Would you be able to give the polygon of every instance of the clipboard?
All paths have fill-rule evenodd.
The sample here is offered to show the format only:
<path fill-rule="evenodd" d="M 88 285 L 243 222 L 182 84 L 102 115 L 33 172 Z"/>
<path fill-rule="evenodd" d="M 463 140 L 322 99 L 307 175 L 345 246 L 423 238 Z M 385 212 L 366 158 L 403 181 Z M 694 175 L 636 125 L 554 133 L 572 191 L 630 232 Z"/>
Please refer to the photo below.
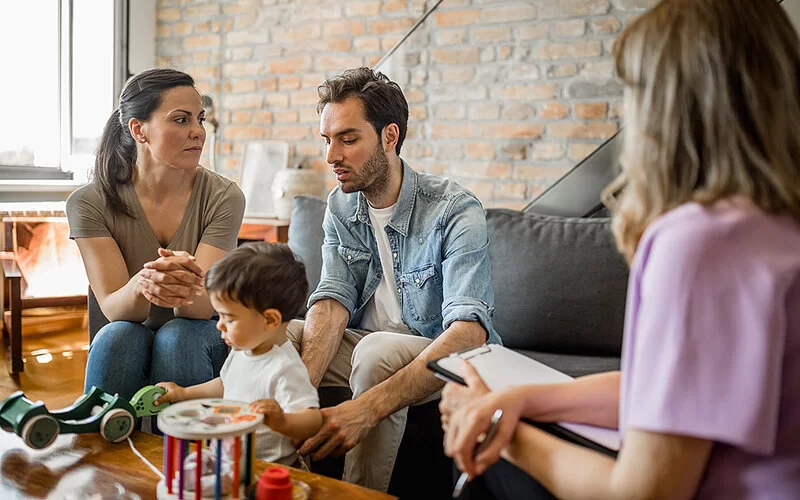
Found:
<path fill-rule="evenodd" d="M 461 360 L 468 360 L 481 376 L 491 390 L 500 390 L 511 386 L 524 385 L 561 383 L 572 381 L 573 377 L 503 346 L 494 344 L 489 344 L 457 352 L 443 358 L 429 362 L 428 367 L 437 377 L 446 381 L 467 385 L 461 373 Z M 524 419 L 528 423 L 565 440 L 578 444 L 613 457 L 617 455 L 620 445 L 620 438 L 617 430 L 603 428 L 584 424 L 564 423 L 548 423 L 536 422 Z"/>

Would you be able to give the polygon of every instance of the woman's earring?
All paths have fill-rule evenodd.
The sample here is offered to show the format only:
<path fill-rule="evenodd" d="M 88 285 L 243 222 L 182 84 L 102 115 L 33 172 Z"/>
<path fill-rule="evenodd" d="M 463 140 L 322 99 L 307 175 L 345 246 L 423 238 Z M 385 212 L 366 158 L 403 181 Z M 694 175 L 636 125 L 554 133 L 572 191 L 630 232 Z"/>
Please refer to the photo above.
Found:
<path fill-rule="evenodd" d="M 140 140 L 141 143 L 145 143 L 146 142 L 146 138 L 145 137 L 141 137 Z"/>

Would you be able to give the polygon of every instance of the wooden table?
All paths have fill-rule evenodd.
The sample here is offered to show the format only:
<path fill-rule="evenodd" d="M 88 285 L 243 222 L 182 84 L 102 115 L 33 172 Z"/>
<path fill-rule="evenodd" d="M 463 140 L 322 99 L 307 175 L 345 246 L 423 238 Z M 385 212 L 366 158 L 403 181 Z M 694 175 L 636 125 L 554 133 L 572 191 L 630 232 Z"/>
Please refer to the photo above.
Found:
<path fill-rule="evenodd" d="M 280 242 L 284 243 L 288 242 L 288 234 L 289 220 L 250 218 L 245 218 L 242 222 L 238 236 L 239 240 L 254 240 L 272 242 Z"/>
<path fill-rule="evenodd" d="M 22 347 L 22 310 L 41 307 L 78 306 L 87 304 L 87 295 L 28 298 L 22 298 L 22 275 L 12 252 L 0 251 L 0 286 L 2 290 L 0 291 L 2 316 L 0 316 L 0 329 L 2 329 L 2 340 L 6 355 L 6 364 L 9 374 L 14 376 L 24 370 Z"/>
<path fill-rule="evenodd" d="M 98 434 L 62 435 L 48 449 L 36 451 L 26 447 L 20 438 L 14 434 L 0 431 L 0 498 L 84 498 L 92 491 L 109 491 L 117 483 L 144 499 L 154 498 L 159 477 L 134 454 L 127 442 L 112 444 L 105 441 Z M 395 497 L 376 491 L 289 467 L 292 478 L 305 482 L 311 487 L 310 499 L 387 500 Z M 158 468 L 162 470 L 162 438 L 144 432 L 134 432 L 132 439 L 137 449 Z M 254 469 L 259 476 L 270 464 L 258 459 Z"/>
<path fill-rule="evenodd" d="M 22 296 L 22 274 L 17 264 L 16 252 L 17 234 L 17 225 L 31 223 L 65 223 L 67 218 L 49 213 L 47 215 L 14 217 L 0 215 L 0 228 L 3 244 L 0 250 L 0 274 L 2 290 L 0 294 L 2 301 L 0 308 L 3 312 L 0 322 L 2 328 L 3 342 L 6 353 L 8 373 L 13 376 L 23 371 L 24 367 L 22 354 L 22 310 L 41 307 L 78 306 L 86 304 L 86 294 L 66 296 L 27 298 Z"/>

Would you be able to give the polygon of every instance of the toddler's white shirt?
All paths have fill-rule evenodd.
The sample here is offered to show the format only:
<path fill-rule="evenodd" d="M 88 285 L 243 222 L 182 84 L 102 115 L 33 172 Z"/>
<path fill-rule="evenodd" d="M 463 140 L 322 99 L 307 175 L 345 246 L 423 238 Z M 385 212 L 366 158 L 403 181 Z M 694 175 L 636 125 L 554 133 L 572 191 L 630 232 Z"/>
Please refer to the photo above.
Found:
<path fill-rule="evenodd" d="M 284 412 L 290 413 L 309 408 L 319 408 L 318 390 L 312 385 L 305 365 L 291 342 L 286 340 L 281 346 L 275 345 L 268 352 L 255 356 L 249 356 L 243 351 L 232 350 L 226 360 L 221 370 L 220 375 L 224 388 L 224 399 L 251 403 L 263 399 L 275 399 Z M 256 431 L 256 457 L 267 461 L 292 466 L 298 458 L 296 450 L 289 438 L 275 432 L 264 425 Z"/>

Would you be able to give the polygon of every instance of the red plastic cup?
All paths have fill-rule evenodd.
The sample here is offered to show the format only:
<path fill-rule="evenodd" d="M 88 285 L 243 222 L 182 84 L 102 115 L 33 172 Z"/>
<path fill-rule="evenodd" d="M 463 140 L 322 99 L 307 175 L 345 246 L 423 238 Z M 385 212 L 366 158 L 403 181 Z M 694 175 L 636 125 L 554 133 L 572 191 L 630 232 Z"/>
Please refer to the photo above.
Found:
<path fill-rule="evenodd" d="M 260 477 L 257 484 L 256 493 L 256 500 L 291 500 L 293 487 L 288 470 L 280 467 L 268 467 Z"/>

